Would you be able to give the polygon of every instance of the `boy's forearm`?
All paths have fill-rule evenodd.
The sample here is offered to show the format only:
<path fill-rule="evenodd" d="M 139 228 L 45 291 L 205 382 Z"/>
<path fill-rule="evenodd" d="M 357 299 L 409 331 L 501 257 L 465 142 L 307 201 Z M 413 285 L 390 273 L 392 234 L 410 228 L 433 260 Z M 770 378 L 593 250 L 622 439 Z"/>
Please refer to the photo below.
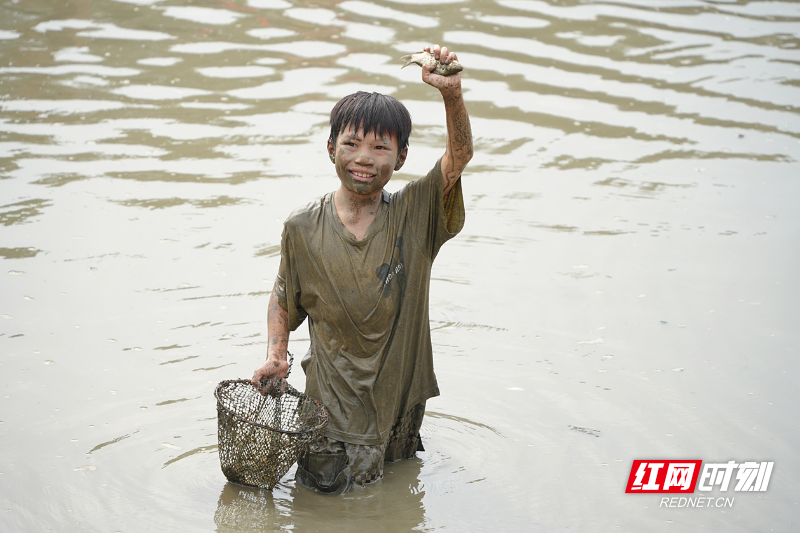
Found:
<path fill-rule="evenodd" d="M 261 387 L 263 381 L 274 377 L 285 378 L 290 370 L 287 360 L 287 354 L 289 333 L 288 322 L 288 312 L 281 307 L 277 293 L 273 288 L 269 301 L 267 317 L 268 340 L 267 359 L 262 365 L 255 370 L 251 383 L 265 395 L 268 390 Z"/>
<path fill-rule="evenodd" d="M 461 71 L 448 75 L 435 74 L 436 62 L 427 62 L 422 67 L 422 80 L 440 91 L 443 98 L 446 112 L 447 138 L 445 153 L 441 160 L 441 167 L 443 179 L 444 192 L 445 196 L 457 182 L 473 154 L 472 136 L 470 123 L 462 94 L 461 83 Z M 434 45 L 424 47 L 424 51 L 433 55 L 437 62 L 448 64 L 453 61 L 457 61 L 457 55 L 445 46 Z"/>
<path fill-rule="evenodd" d="M 445 154 L 442 165 L 442 170 L 444 181 L 444 190 L 445 194 L 453 187 L 473 155 L 473 148 L 471 126 L 459 83 L 458 87 L 445 89 L 441 91 L 445 106 L 447 130 L 447 141 Z"/>
<path fill-rule="evenodd" d="M 275 359 L 279 361 L 285 361 L 288 348 L 289 332 L 289 328 L 288 311 L 281 306 L 278 298 L 277 291 L 273 290 L 269 301 L 267 318 L 268 340 L 268 359 Z"/>

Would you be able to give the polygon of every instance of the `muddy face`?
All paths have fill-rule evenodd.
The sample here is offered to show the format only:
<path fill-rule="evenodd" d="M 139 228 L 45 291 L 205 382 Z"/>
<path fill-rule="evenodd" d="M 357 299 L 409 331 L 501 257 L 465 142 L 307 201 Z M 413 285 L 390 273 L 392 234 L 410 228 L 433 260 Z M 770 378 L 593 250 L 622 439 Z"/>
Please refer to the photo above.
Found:
<path fill-rule="evenodd" d="M 328 150 L 335 165 L 337 174 L 343 186 L 348 190 L 359 195 L 369 196 L 376 192 L 381 191 L 391 178 L 393 172 L 401 167 L 405 159 L 407 148 L 399 154 L 398 143 L 396 136 L 384 135 L 379 137 L 374 133 L 365 134 L 361 130 L 355 131 L 353 127 L 349 127 L 339 134 L 335 147 L 328 140 Z"/>

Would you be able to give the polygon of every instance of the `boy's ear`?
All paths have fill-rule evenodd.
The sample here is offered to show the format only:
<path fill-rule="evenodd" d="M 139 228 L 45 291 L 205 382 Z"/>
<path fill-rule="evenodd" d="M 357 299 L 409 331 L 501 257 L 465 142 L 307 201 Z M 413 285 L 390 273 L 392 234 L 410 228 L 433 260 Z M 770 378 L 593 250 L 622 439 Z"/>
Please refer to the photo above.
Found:
<path fill-rule="evenodd" d="M 327 151 L 328 151 L 331 162 L 335 163 L 335 148 L 333 144 L 333 142 L 331 138 L 329 138 L 327 142 Z"/>
<path fill-rule="evenodd" d="M 396 165 L 394 169 L 396 171 L 397 171 L 401 169 L 406 159 L 408 151 L 408 146 L 406 146 L 400 153 L 398 156 Z"/>

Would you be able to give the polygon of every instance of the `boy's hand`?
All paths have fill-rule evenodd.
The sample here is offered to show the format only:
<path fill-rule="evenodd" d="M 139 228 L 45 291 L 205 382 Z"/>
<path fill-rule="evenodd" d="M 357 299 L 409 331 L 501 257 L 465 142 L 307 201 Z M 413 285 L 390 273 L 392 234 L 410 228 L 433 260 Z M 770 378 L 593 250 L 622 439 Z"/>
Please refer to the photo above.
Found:
<path fill-rule="evenodd" d="M 444 94 L 455 91 L 460 93 L 461 85 L 461 73 L 458 72 L 449 76 L 444 76 L 432 73 L 436 66 L 432 63 L 427 65 L 422 66 L 422 80 L 426 83 L 436 88 Z M 432 53 L 439 62 L 447 64 L 454 60 L 458 60 L 455 52 L 450 52 L 446 46 L 440 48 L 438 44 L 432 47 L 426 46 L 423 51 Z"/>
<path fill-rule="evenodd" d="M 265 363 L 255 371 L 251 383 L 257 388 L 261 389 L 261 382 L 274 377 L 285 378 L 289 371 L 289 364 L 285 359 L 281 360 L 270 356 Z M 266 394 L 266 391 L 261 390 L 262 394 Z"/>
<path fill-rule="evenodd" d="M 267 380 L 262 381 L 260 386 L 256 387 L 263 396 L 269 395 L 275 398 L 281 397 L 284 393 L 288 384 L 285 378 L 274 377 Z"/>

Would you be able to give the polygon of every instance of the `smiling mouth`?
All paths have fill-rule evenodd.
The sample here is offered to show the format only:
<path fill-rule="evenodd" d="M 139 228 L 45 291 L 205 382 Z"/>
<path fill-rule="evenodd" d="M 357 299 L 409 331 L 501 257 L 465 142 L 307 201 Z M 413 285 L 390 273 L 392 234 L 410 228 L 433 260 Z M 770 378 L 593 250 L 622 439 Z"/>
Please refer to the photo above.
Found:
<path fill-rule="evenodd" d="M 368 181 L 372 180 L 375 176 L 375 174 L 365 173 L 366 172 L 355 171 L 351 170 L 350 173 L 353 178 L 359 181 Z"/>

